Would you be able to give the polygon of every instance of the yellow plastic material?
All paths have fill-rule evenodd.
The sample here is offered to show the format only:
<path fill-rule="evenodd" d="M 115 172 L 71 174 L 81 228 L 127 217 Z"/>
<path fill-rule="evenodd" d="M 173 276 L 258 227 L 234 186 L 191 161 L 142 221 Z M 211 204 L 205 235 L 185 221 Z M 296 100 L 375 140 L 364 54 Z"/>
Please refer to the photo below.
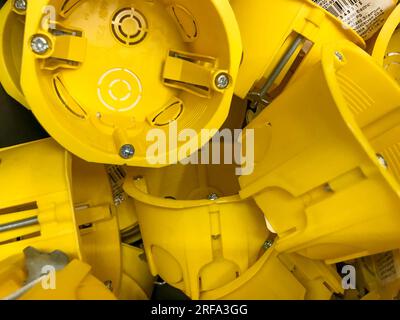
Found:
<path fill-rule="evenodd" d="M 373 51 L 372 56 L 377 60 L 379 64 L 383 66 L 394 79 L 400 84 L 400 27 L 399 29 L 400 21 L 400 5 L 398 5 L 388 18 L 380 32 L 376 40 Z"/>
<path fill-rule="evenodd" d="M 193 299 L 199 299 L 202 292 L 209 291 L 221 287 L 237 278 L 256 262 L 260 250 L 268 235 L 263 216 L 252 200 L 241 201 L 237 194 L 238 184 L 234 172 L 234 167 L 226 166 L 177 165 L 161 169 L 139 169 L 129 175 L 124 186 L 127 193 L 135 199 L 136 207 L 148 262 L 153 275 L 160 275 L 164 281 L 181 290 Z M 213 200 L 207 198 L 216 196 L 220 198 Z"/>
<path fill-rule="evenodd" d="M 24 254 L 20 253 L 5 259 L 0 262 L 0 300 L 6 297 L 20 289 L 25 283 L 24 283 L 28 276 L 25 268 L 24 259 Z"/>
<path fill-rule="evenodd" d="M 75 218 L 71 189 L 71 156 L 50 138 L 41 141 L 0 150 L 0 174 L 2 182 L 0 186 L 0 225 L 30 218 L 38 217 L 39 224 L 0 233 L 0 261 L 11 256 L 21 254 L 26 247 L 31 246 L 41 251 L 49 251 L 60 250 L 64 252 L 71 258 L 82 258 L 82 253 L 77 225 Z"/>
<path fill-rule="evenodd" d="M 83 262 L 77 260 L 73 260 L 62 270 L 56 273 L 55 282 L 55 289 L 44 290 L 40 282 L 20 298 L 20 300 L 115 300 L 115 296 L 97 279 L 91 273 L 91 267 Z M 25 283 L 27 276 L 24 264 L 24 259 L 22 255 L 17 255 L 0 262 L 0 298 L 6 297 L 20 289 Z"/>
<path fill-rule="evenodd" d="M 26 100 L 22 92 L 20 81 L 24 33 L 25 23 L 25 11 L 17 10 L 14 6 L 14 0 L 8 0 L 0 10 L 0 83 L 8 94 L 24 106 L 28 107 Z"/>
<path fill-rule="evenodd" d="M 155 279 L 151 274 L 147 263 L 145 260 L 145 254 L 143 250 L 126 244 L 122 244 L 123 270 L 120 292 L 119 291 L 118 299 L 123 300 L 147 300 L 151 298 Z"/>
<path fill-rule="evenodd" d="M 331 41 L 338 41 L 344 39 L 350 40 L 361 46 L 365 46 L 364 40 L 354 31 L 330 13 L 310 0 L 276 0 L 272 1 L 258 0 L 230 0 L 241 30 L 243 45 L 243 60 L 239 72 L 235 90 L 235 94 L 242 98 L 246 97 L 250 90 L 259 88 L 272 73 L 298 35 L 303 37 L 301 44 L 296 49 L 284 68 L 275 81 L 272 90 L 282 83 L 286 83 L 286 78 L 292 76 L 293 70 L 297 68 L 291 80 L 298 78 L 311 66 L 320 60 L 322 46 Z"/>
<path fill-rule="evenodd" d="M 126 209 L 115 205 L 112 195 L 110 182 L 105 165 L 91 164 L 72 156 L 52 139 L 46 139 L 40 141 L 1 150 L 0 155 L 0 173 L 6 183 L 2 183 L 0 189 L 1 198 L 0 203 L 0 225 L 38 216 L 39 224 L 0 233 L 0 260 L 20 254 L 26 247 L 30 246 L 42 251 L 49 251 L 60 250 L 66 253 L 71 259 L 78 258 L 90 264 L 93 269 L 93 273 L 98 279 L 111 285 L 117 294 L 120 286 L 122 269 L 120 236 L 117 215 Z"/>
<path fill-rule="evenodd" d="M 321 61 L 288 89 L 247 128 L 255 130 L 255 167 L 252 175 L 240 177 L 242 199 L 254 197 L 272 227 L 279 235 L 276 248 L 279 252 L 297 252 L 307 257 L 326 260 L 330 264 L 397 248 L 400 238 L 399 230 L 400 186 L 400 133 L 399 119 L 400 113 L 400 87 L 370 56 L 350 42 L 342 42 L 325 47 Z"/>
<path fill-rule="evenodd" d="M 202 294 L 202 299 L 209 300 L 213 300 L 217 299 L 224 300 L 315 300 L 329 300 L 333 293 L 344 293 L 341 284 L 341 279 L 332 266 L 326 265 L 320 261 L 311 260 L 300 256 L 296 254 L 283 254 L 279 255 L 277 251 L 271 248 L 250 268 L 240 277 L 227 285 L 214 291 L 206 292 Z"/>
<path fill-rule="evenodd" d="M 101 281 L 109 283 L 112 287 L 115 293 L 119 292 L 122 268 L 122 260 L 119 228 L 118 221 L 119 207 L 114 206 L 109 179 L 104 165 L 94 164 L 88 163 L 73 156 L 72 167 L 72 189 L 73 199 L 75 206 L 75 214 L 78 227 L 79 225 L 82 252 L 84 261 L 91 265 L 93 274 Z"/>
<path fill-rule="evenodd" d="M 74 259 L 71 263 L 62 270 L 56 273 L 56 288 L 53 290 L 45 290 L 40 283 L 38 284 L 24 295 L 22 296 L 20 300 L 116 300 L 115 296 L 106 288 L 104 284 L 90 274 L 91 267 L 83 262 Z"/>
<path fill-rule="evenodd" d="M 177 151 L 182 148 L 196 150 L 206 142 L 196 136 L 175 145 L 168 137 L 169 124 L 175 121 L 179 129 L 192 128 L 200 136 L 200 129 L 218 129 L 227 118 L 242 51 L 240 33 L 228 0 L 212 0 L 196 1 L 190 0 L 164 1 L 126 0 L 121 1 L 107 0 L 101 7 L 96 0 L 75 1 L 73 5 L 60 0 L 36 0 L 29 3 L 26 21 L 21 82 L 24 94 L 35 115 L 47 131 L 68 150 L 89 162 L 159 167 L 178 160 L 188 156 Z M 145 138 L 151 129 L 159 129 L 167 134 L 167 142 L 171 142 L 167 150 L 158 155 L 147 155 L 148 147 L 155 143 Z M 38 35 L 47 42 L 49 49 L 41 54 L 35 52 L 31 47 Z M 55 5 L 57 22 L 50 20 L 51 16 L 41 14 L 45 5 Z M 165 155 L 168 163 L 157 161 Z"/>

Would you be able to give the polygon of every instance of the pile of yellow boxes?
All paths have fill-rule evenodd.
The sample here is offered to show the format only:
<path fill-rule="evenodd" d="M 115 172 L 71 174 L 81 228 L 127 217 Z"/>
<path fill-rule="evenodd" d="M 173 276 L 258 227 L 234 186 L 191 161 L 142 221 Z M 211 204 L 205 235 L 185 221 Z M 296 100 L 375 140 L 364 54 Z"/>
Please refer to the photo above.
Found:
<path fill-rule="evenodd" d="M 151 300 L 158 287 L 165 286 L 193 300 L 280 299 L 300 300 L 359 299 L 399 299 L 400 293 L 400 7 L 395 0 L 201 0 L 7 0 L 0 11 L 0 82 L 8 94 L 31 112 L 52 138 L 0 149 L 0 299 L 106 299 Z"/>

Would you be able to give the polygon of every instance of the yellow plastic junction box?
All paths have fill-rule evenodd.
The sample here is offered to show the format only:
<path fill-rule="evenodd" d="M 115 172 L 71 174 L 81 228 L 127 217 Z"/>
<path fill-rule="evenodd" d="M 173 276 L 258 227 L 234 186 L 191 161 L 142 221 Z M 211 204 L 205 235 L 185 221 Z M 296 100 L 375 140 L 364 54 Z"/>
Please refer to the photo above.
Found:
<path fill-rule="evenodd" d="M 203 293 L 201 299 L 210 300 L 218 299 L 221 300 L 298 300 L 329 300 L 334 293 L 344 293 L 341 284 L 341 279 L 333 267 L 327 265 L 320 261 L 312 260 L 301 256 L 297 254 L 279 254 L 274 248 L 270 248 L 259 259 L 256 263 L 252 266 L 241 276 L 225 286 L 216 290 Z"/>
<path fill-rule="evenodd" d="M 377 60 L 380 65 L 382 65 L 397 82 L 400 83 L 400 14 L 400 6 L 399 4 L 389 17 L 385 23 L 378 36 L 375 43 L 372 55 Z"/>
<path fill-rule="evenodd" d="M 79 232 L 84 261 L 91 265 L 93 274 L 101 281 L 108 284 L 112 289 L 114 293 L 118 293 L 120 287 L 122 267 L 122 262 L 120 236 L 118 221 L 117 216 L 121 213 L 119 207 L 114 205 L 114 201 L 111 190 L 109 177 L 104 165 L 88 163 L 76 157 L 72 157 L 72 194 L 74 203 L 76 222 L 79 228 Z"/>
<path fill-rule="evenodd" d="M 24 106 L 28 107 L 26 100 L 21 90 L 20 81 L 23 45 L 25 22 L 25 18 L 26 8 L 19 7 L 14 0 L 8 0 L 0 10 L 0 82 L 8 94 Z"/>
<path fill-rule="evenodd" d="M 324 48 L 321 62 L 317 64 L 289 88 L 247 128 L 255 130 L 255 166 L 253 174 L 240 177 L 242 199 L 254 197 L 273 229 L 279 236 L 276 248 L 279 252 L 297 252 L 307 257 L 326 260 L 329 264 L 394 249 L 400 240 L 399 228 L 400 188 L 400 157 L 400 87 L 368 54 L 350 42 L 330 44 Z"/>
<path fill-rule="evenodd" d="M 31 246 L 38 250 L 47 251 L 61 250 L 71 258 L 78 258 L 90 264 L 94 275 L 100 280 L 112 287 L 115 293 L 119 291 L 122 269 L 120 236 L 117 215 L 122 213 L 127 216 L 126 208 L 115 205 L 111 188 L 109 172 L 104 165 L 91 164 L 72 156 L 52 139 L 46 139 L 36 142 L 0 150 L 0 173 L 6 183 L 2 183 L 0 190 L 1 197 L 0 204 L 0 262 L 9 257 L 20 255 L 26 247 Z"/>
<path fill-rule="evenodd" d="M 215 129 L 222 125 L 228 114 L 242 51 L 240 33 L 228 0 L 207 0 L 203 1 L 185 0 L 142 0 L 104 1 L 100 7 L 96 0 L 69 1 L 53 0 L 29 1 L 26 22 L 21 81 L 24 94 L 33 112 L 45 129 L 64 147 L 86 161 L 102 163 L 160 167 L 184 158 L 205 144 L 211 137 L 212 132 L 199 139 L 201 129 Z M 158 155 L 147 155 L 147 150 L 155 142 L 147 136 L 154 128 L 166 134 L 167 150 L 160 150 Z M 189 128 L 197 133 L 186 139 L 170 138 L 169 129 L 171 123 L 175 123 L 179 133 L 182 129 Z M 52 8 L 47 15 L 42 13 L 45 6 Z"/>
<path fill-rule="evenodd" d="M 56 288 L 53 290 L 47 290 L 40 284 L 38 284 L 23 296 L 22 296 L 21 300 L 89 300 L 87 299 L 96 300 L 116 300 L 115 296 L 106 288 L 103 283 L 90 274 L 91 266 L 88 265 L 78 260 L 73 260 L 65 269 L 61 270 L 56 273 Z"/>
<path fill-rule="evenodd" d="M 0 174 L 2 178 L 0 186 L 0 261 L 12 256 L 21 254 L 26 247 L 31 246 L 38 250 L 45 251 L 61 250 L 71 258 L 82 258 L 82 253 L 77 224 L 75 219 L 71 188 L 71 156 L 50 138 L 41 141 L 0 150 Z"/>
<path fill-rule="evenodd" d="M 251 199 L 242 201 L 237 194 L 238 185 L 233 166 L 213 165 L 177 165 L 159 169 L 138 169 L 130 172 L 124 186 L 126 192 L 136 200 L 136 207 L 148 262 L 153 275 L 158 275 L 169 284 L 181 290 L 191 298 L 196 300 L 201 297 L 201 293 L 219 288 L 236 279 L 255 263 L 263 244 L 268 237 L 268 233 L 262 213 Z"/>
<path fill-rule="evenodd" d="M 363 47 L 366 43 L 358 34 L 333 15 L 310 0 L 276 0 L 272 1 L 258 0 L 230 0 L 241 31 L 243 44 L 243 58 L 234 92 L 243 99 L 249 94 L 250 98 L 262 103 L 262 100 L 269 100 L 268 94 L 281 85 L 286 85 L 290 77 L 294 80 L 304 73 L 309 68 L 321 59 L 321 47 L 327 42 L 348 39 Z"/>
<path fill-rule="evenodd" d="M 73 260 L 62 270 L 58 271 L 55 276 L 55 288 L 50 290 L 44 289 L 41 281 L 31 289 L 17 299 L 24 300 L 115 300 L 116 298 L 106 287 L 103 283 L 94 277 L 91 273 L 91 267 L 79 260 Z M 24 259 L 17 258 L 17 256 L 14 256 L 0 262 L 0 278 L 1 282 L 0 289 L 0 297 L 5 298 L 9 296 L 25 285 L 25 280 L 27 276 L 24 264 Z"/>
<path fill-rule="evenodd" d="M 56 273 L 56 286 L 55 290 L 45 290 L 42 285 L 38 284 L 23 296 L 22 296 L 21 300 L 116 300 L 115 296 L 106 288 L 103 283 L 90 274 L 91 267 L 79 260 L 74 260 L 64 269 Z"/>
<path fill-rule="evenodd" d="M 144 250 L 126 244 L 122 244 L 122 256 L 123 270 L 121 282 L 121 287 L 118 295 L 118 299 L 123 300 L 146 300 L 150 299 L 153 291 L 155 278 L 151 274 L 146 260 Z"/>

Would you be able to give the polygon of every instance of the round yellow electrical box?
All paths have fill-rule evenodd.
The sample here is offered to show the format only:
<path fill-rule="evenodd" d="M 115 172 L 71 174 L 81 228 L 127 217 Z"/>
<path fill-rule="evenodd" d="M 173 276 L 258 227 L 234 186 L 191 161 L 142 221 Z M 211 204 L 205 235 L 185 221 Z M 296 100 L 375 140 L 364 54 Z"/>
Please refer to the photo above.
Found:
<path fill-rule="evenodd" d="M 131 172 L 124 185 L 126 192 L 136 200 L 136 207 L 148 262 L 153 275 L 160 275 L 163 280 L 187 294 L 191 299 L 199 299 L 202 292 L 210 291 L 223 286 L 236 279 L 255 263 L 263 244 L 268 237 L 268 233 L 262 213 L 251 199 L 242 201 L 237 194 L 238 183 L 231 166 L 212 165 L 208 166 L 186 165 L 178 165 L 160 169 L 136 169 Z"/>
<path fill-rule="evenodd" d="M 244 199 L 252 196 L 263 211 L 272 227 L 280 235 L 275 249 L 281 252 L 297 252 L 312 259 L 321 259 L 334 263 L 394 249 L 400 240 L 399 228 L 400 188 L 400 121 L 400 87 L 367 53 L 350 42 L 345 41 L 324 47 L 321 60 L 281 95 L 249 125 L 247 129 L 254 129 L 255 141 L 255 165 L 253 175 L 240 177 L 241 195 Z"/>
<path fill-rule="evenodd" d="M 15 256 L 0 262 L 0 278 L 1 282 L 0 289 L 0 298 L 7 300 L 103 300 L 115 300 L 115 297 L 101 281 L 92 275 L 90 266 L 81 261 L 74 259 L 66 266 L 55 274 L 54 288 L 50 289 L 52 280 L 50 280 L 51 276 L 34 282 L 32 286 L 25 288 L 21 290 L 22 287 L 27 284 L 25 280 L 28 275 L 27 268 L 27 263 L 23 256 Z"/>
<path fill-rule="evenodd" d="M 6 183 L 1 184 L 0 189 L 2 196 L 0 203 L 0 262 L 10 257 L 19 255 L 26 247 L 30 246 L 42 251 L 62 250 L 71 259 L 78 258 L 91 265 L 93 274 L 100 280 L 109 284 L 117 295 L 119 291 L 122 271 L 120 232 L 117 215 L 128 209 L 115 203 L 111 189 L 111 181 L 114 177 L 109 176 L 110 172 L 103 164 L 91 164 L 73 156 L 52 139 L 43 140 L 0 150 L 0 173 Z M 132 201 L 126 198 L 125 202 Z M 121 214 L 128 215 L 127 211 Z"/>
<path fill-rule="evenodd" d="M 251 99 L 261 103 L 270 99 L 269 95 L 275 95 L 274 90 L 283 85 L 295 79 L 311 66 L 320 60 L 322 45 L 328 42 L 346 39 L 350 40 L 361 46 L 365 46 L 365 42 L 358 34 L 329 12 L 325 10 L 311 0 L 276 0 L 272 1 L 258 0 L 231 0 L 232 7 L 236 15 L 242 36 L 243 46 L 243 62 L 240 68 L 235 90 L 235 94 L 244 99 L 248 94 Z"/>
<path fill-rule="evenodd" d="M 321 261 L 306 258 L 294 253 L 288 254 L 280 254 L 276 251 L 272 240 L 269 240 L 265 249 L 268 251 L 261 250 L 262 254 L 255 264 L 252 266 L 238 278 L 222 287 L 202 294 L 201 299 L 208 300 L 213 300 L 217 299 L 222 300 L 331 300 L 333 293 L 343 293 L 342 282 L 340 277 L 336 271 L 334 266 L 330 266 Z"/>
<path fill-rule="evenodd" d="M 389 17 L 386 22 L 379 34 L 375 43 L 372 55 L 388 72 L 399 84 L 400 82 L 400 8 L 399 4 Z"/>
<path fill-rule="evenodd" d="M 12 0 L 8 0 L 0 10 L 0 83 L 8 94 L 24 106 L 28 107 L 26 100 L 22 92 L 20 82 L 23 44 L 25 24 L 26 2 Z"/>
<path fill-rule="evenodd" d="M 172 1 L 168 0 L 150 1 L 141 0 L 107 1 L 83 0 L 70 1 L 52 0 L 36 0 L 29 3 L 27 12 L 21 81 L 24 94 L 35 115 L 47 131 L 64 147 L 81 158 L 91 162 L 161 167 L 187 157 L 188 153 L 180 153 L 182 146 L 197 151 L 208 139 L 197 139 L 202 129 L 215 129 L 222 125 L 228 114 L 241 54 L 240 32 L 228 0 L 212 0 L 202 1 L 184 0 Z M 154 144 L 154 132 L 166 134 L 166 148 L 155 155 L 148 155 L 148 148 Z M 188 128 L 195 133 L 187 139 L 171 138 L 169 128 L 172 123 L 176 125 L 178 131 Z"/>

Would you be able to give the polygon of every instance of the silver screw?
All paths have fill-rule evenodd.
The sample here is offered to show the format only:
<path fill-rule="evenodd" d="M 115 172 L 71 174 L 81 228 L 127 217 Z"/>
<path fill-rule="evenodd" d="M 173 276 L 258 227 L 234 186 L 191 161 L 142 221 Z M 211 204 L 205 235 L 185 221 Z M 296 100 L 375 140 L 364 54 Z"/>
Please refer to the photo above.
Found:
<path fill-rule="evenodd" d="M 230 83 L 230 79 L 228 74 L 224 73 L 219 73 L 221 74 L 218 74 L 215 80 L 215 85 L 216 83 L 217 88 L 222 90 L 227 88 L 228 87 Z"/>
<path fill-rule="evenodd" d="M 135 148 L 131 145 L 130 144 L 126 144 L 121 147 L 119 155 L 124 159 L 130 159 L 134 156 L 135 152 Z"/>
<path fill-rule="evenodd" d="M 118 194 L 114 199 L 114 205 L 118 207 L 119 206 L 125 201 L 125 196 L 122 192 L 121 194 Z"/>
<path fill-rule="evenodd" d="M 111 280 L 106 280 L 104 283 L 104 284 L 108 290 L 112 292 L 113 290 L 113 284 Z"/>
<path fill-rule="evenodd" d="M 212 194 L 208 195 L 208 200 L 212 200 L 213 201 L 218 200 L 219 197 L 218 196 L 216 193 L 210 193 Z"/>
<path fill-rule="evenodd" d="M 338 60 L 342 62 L 344 61 L 344 57 L 342 53 L 338 51 L 337 52 L 336 50 L 335 55 L 338 59 Z"/>
<path fill-rule="evenodd" d="M 381 154 L 377 154 L 377 158 L 379 163 L 380 163 L 380 165 L 386 169 L 388 169 L 389 166 L 386 160 Z"/>
<path fill-rule="evenodd" d="M 20 11 L 26 11 L 27 7 L 27 1 L 25 0 L 15 0 L 14 5 L 15 9 L 19 10 Z"/>
<path fill-rule="evenodd" d="M 273 240 L 267 240 L 263 245 L 263 249 L 267 250 L 271 248 L 273 246 L 274 242 Z"/>
<path fill-rule="evenodd" d="M 31 43 L 31 47 L 34 52 L 38 54 L 44 54 L 50 49 L 50 45 L 48 41 L 44 36 L 40 35 L 36 35 L 32 38 Z"/>

